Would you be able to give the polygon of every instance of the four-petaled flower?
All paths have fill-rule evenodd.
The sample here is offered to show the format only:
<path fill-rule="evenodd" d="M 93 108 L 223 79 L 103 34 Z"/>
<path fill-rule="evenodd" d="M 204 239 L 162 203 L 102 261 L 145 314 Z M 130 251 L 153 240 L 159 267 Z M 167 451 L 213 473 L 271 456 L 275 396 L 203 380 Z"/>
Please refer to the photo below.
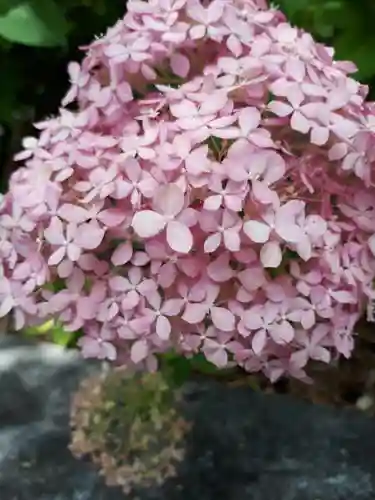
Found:
<path fill-rule="evenodd" d="M 177 252 L 184 253 L 189 253 L 193 245 L 193 237 L 191 232 L 184 220 L 185 195 L 176 185 L 171 184 L 160 188 L 156 194 L 154 200 L 154 210 L 145 210 L 137 212 L 134 216 L 132 223 L 133 228 L 141 238 L 149 238 L 158 234 L 165 229 L 167 242 L 171 249 Z"/>

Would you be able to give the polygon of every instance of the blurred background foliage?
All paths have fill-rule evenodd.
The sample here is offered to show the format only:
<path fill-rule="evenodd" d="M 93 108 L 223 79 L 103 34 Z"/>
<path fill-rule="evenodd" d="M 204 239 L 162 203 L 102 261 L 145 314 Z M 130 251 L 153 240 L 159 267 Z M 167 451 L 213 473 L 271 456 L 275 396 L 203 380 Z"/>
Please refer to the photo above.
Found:
<path fill-rule="evenodd" d="M 0 192 L 5 190 L 8 177 L 13 168 L 12 155 L 19 149 L 22 137 L 31 132 L 32 122 L 55 113 L 67 87 L 66 68 L 68 61 L 81 58 L 79 47 L 86 44 L 112 24 L 123 14 L 126 7 L 126 0 L 0 0 L 0 61 L 1 65 L 0 94 Z M 312 33 L 317 39 L 336 48 L 338 58 L 353 61 L 359 66 L 358 78 L 375 89 L 375 47 L 375 33 L 372 26 L 375 15 L 375 0 L 279 0 L 278 5 L 287 15 L 290 21 Z"/>

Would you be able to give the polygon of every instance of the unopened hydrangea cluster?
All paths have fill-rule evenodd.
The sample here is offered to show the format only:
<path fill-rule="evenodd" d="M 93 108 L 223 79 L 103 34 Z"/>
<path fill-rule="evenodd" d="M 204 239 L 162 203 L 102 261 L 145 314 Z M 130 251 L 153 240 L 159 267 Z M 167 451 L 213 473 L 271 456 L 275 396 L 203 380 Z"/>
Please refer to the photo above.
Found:
<path fill-rule="evenodd" d="M 79 343 L 84 355 L 155 370 L 157 354 L 173 349 L 188 356 L 200 352 L 219 368 L 237 364 L 250 372 L 263 371 L 272 381 L 283 375 L 305 378 L 306 363 L 311 359 L 328 363 L 340 355 L 351 356 L 356 323 L 373 294 L 372 285 L 375 274 L 375 197 L 373 167 L 375 159 L 375 105 L 365 101 L 368 89 L 349 76 L 357 70 L 352 63 L 335 61 L 333 50 L 315 42 L 310 35 L 291 26 L 280 12 L 253 0 L 130 0 L 126 16 L 88 47 L 82 63 L 73 62 L 68 66 L 71 84 L 57 116 L 37 124 L 38 138 L 25 138 L 23 151 L 15 157 L 24 163 L 13 175 L 0 207 L 0 317 L 13 310 L 17 328 L 55 318 L 69 331 L 83 330 Z"/>

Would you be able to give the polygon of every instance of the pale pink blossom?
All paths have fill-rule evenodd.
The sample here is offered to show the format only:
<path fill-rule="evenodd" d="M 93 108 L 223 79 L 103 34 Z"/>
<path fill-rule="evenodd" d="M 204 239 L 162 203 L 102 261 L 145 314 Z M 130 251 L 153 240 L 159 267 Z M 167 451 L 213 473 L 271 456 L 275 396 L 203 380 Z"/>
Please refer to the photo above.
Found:
<path fill-rule="evenodd" d="M 329 348 L 331 345 L 329 338 L 329 326 L 321 324 L 316 326 L 312 332 L 308 333 L 304 330 L 297 330 L 295 333 L 295 342 L 299 343 L 300 349 L 294 352 L 291 357 L 292 362 L 302 368 L 306 366 L 307 362 L 311 359 L 324 362 L 329 363 L 331 356 Z"/>
<path fill-rule="evenodd" d="M 132 266 L 128 271 L 127 277 L 117 276 L 110 278 L 109 283 L 109 287 L 115 292 L 123 292 L 122 304 L 122 308 L 126 310 L 136 308 L 142 297 L 144 297 L 151 293 L 156 293 L 157 286 L 154 280 L 145 278 L 141 268 L 134 266 Z"/>
<path fill-rule="evenodd" d="M 193 236 L 188 226 L 184 222 L 179 220 L 179 215 L 183 218 L 183 211 L 185 203 L 184 193 L 176 186 L 172 184 L 159 189 L 154 199 L 154 206 L 156 210 L 146 210 L 137 212 L 133 219 L 132 226 L 140 237 L 144 238 L 148 238 L 156 235 L 165 229 L 167 241 L 172 250 L 183 253 L 189 253 L 193 243 Z"/>
<path fill-rule="evenodd" d="M 79 345 L 85 357 L 93 357 L 144 370 L 158 369 L 158 356 L 172 349 L 183 355 L 201 354 L 220 369 L 238 364 L 249 372 L 262 372 L 274 382 L 285 375 L 306 381 L 310 359 L 328 363 L 342 355 L 348 358 L 353 352 L 356 322 L 375 300 L 375 194 L 373 169 L 375 162 L 374 103 L 366 101 L 368 89 L 350 76 L 355 70 L 353 63 L 334 61 L 334 50 L 317 43 L 310 34 L 290 25 L 283 14 L 263 0 L 153 0 L 149 2 L 129 0 L 125 16 L 85 48 L 82 63 L 71 62 L 68 67 L 69 87 L 55 116 L 35 124 L 39 137 L 25 137 L 16 159 L 21 167 L 10 176 L 8 192 L 0 198 L 0 316 L 13 314 L 17 329 L 55 319 L 67 330 L 83 333 Z"/>
<path fill-rule="evenodd" d="M 104 325 L 102 327 L 96 326 L 92 326 L 88 328 L 88 331 L 85 336 L 78 340 L 78 344 L 81 348 L 83 356 L 87 358 L 95 358 L 103 360 L 107 359 L 111 361 L 115 360 L 117 356 L 116 348 L 113 343 L 115 336 L 113 331 Z"/>
<path fill-rule="evenodd" d="M 240 232 L 242 228 L 242 221 L 235 212 L 228 210 L 224 210 L 221 212 L 202 212 L 200 223 L 201 226 L 204 231 L 209 234 L 204 243 L 204 252 L 211 253 L 218 249 L 221 244 L 228 250 L 235 252 L 240 250 Z"/>

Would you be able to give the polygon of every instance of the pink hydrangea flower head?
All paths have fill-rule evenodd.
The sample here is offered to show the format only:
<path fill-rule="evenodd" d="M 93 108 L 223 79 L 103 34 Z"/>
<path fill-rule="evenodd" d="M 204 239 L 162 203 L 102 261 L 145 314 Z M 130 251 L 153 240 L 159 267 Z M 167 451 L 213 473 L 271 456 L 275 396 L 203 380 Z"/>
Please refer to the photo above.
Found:
<path fill-rule="evenodd" d="M 339 354 L 350 357 L 357 320 L 375 296 L 372 286 L 375 276 L 375 105 L 366 101 L 367 89 L 349 76 L 356 70 L 352 63 L 334 61 L 334 50 L 315 42 L 310 35 L 290 25 L 282 13 L 259 0 L 129 0 L 126 15 L 86 48 L 83 61 L 68 64 L 69 87 L 57 116 L 36 124 L 39 136 L 24 138 L 23 149 L 15 158 L 23 164 L 11 177 L 8 191 L 0 201 L 0 317 L 14 311 L 17 327 L 55 317 L 69 330 L 83 329 L 79 344 L 83 355 L 155 369 L 156 355 L 172 348 L 186 355 L 199 352 L 220 368 L 237 364 L 251 372 L 262 371 L 273 381 L 284 375 L 306 378 L 305 369 L 310 360 L 328 363 Z"/>

